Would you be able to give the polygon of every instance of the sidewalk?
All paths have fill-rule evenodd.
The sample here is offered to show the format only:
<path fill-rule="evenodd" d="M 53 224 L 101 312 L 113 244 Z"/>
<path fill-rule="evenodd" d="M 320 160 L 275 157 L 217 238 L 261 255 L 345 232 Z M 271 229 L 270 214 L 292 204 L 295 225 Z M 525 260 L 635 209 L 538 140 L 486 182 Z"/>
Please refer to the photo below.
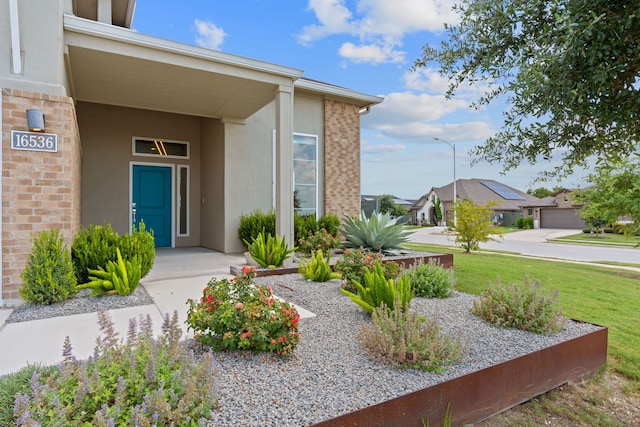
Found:
<path fill-rule="evenodd" d="M 202 248 L 187 248 L 167 249 L 161 248 L 156 251 L 154 267 L 141 283 L 154 301 L 153 305 L 138 306 L 108 311 L 120 336 L 125 338 L 130 319 L 150 315 L 155 331 L 159 334 L 165 313 L 173 314 L 177 310 L 184 337 L 186 333 L 185 323 L 187 310 L 186 302 L 188 298 L 198 299 L 203 289 L 212 277 L 220 278 L 231 277 L 229 270 L 230 265 L 242 265 L 246 262 L 242 254 L 227 255 Z M 13 372 L 29 364 L 53 364 L 62 361 L 62 348 L 66 335 L 70 338 L 74 356 L 84 359 L 90 356 L 100 333 L 97 321 L 97 312 L 23 322 L 6 324 L 5 321 L 12 311 L 4 308 L 0 313 L 0 375 Z M 301 317 L 313 317 L 312 313 L 298 307 Z"/>

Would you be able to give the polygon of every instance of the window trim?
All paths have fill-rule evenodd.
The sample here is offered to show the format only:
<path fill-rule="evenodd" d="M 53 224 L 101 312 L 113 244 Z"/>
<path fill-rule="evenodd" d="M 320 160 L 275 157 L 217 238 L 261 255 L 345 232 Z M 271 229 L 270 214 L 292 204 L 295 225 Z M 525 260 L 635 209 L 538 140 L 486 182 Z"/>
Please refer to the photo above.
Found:
<path fill-rule="evenodd" d="M 132 155 L 135 156 L 148 157 L 152 157 L 158 159 L 163 159 L 167 158 L 176 159 L 190 159 L 190 141 L 175 140 L 160 138 L 149 137 L 133 136 L 132 139 Z M 186 156 L 169 155 L 161 155 L 146 153 L 138 153 L 136 150 L 136 140 L 149 141 L 161 141 L 165 143 L 178 144 L 186 146 Z"/>

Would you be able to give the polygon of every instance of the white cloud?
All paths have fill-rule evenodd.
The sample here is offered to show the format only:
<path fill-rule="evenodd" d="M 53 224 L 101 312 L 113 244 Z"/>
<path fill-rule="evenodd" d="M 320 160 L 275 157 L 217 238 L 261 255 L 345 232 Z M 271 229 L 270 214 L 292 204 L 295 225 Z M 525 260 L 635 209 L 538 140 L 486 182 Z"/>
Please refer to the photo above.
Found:
<path fill-rule="evenodd" d="M 403 76 L 402 80 L 407 88 L 416 91 L 426 91 L 432 93 L 443 94 L 448 91 L 450 83 L 448 79 L 440 75 L 438 71 L 432 68 L 425 68 L 419 70 L 406 72 Z M 485 82 L 477 83 L 472 85 L 465 82 L 456 89 L 456 98 L 465 100 L 469 103 L 478 99 L 491 88 L 490 84 Z"/>
<path fill-rule="evenodd" d="M 366 141 L 361 141 L 361 150 L 363 153 L 370 154 L 391 153 L 400 152 L 406 149 L 405 145 L 401 144 L 387 144 L 373 145 Z"/>
<path fill-rule="evenodd" d="M 460 100 L 448 100 L 444 95 L 416 94 L 412 92 L 396 92 L 385 96 L 384 102 L 372 108 L 371 113 L 363 117 L 363 124 L 370 124 L 389 122 L 399 124 L 423 121 L 433 121 L 458 110 L 463 110 L 468 108 L 468 102 Z"/>
<path fill-rule="evenodd" d="M 399 51 L 404 36 L 409 33 L 422 31 L 441 32 L 445 22 L 453 23 L 457 21 L 457 16 L 452 10 L 455 0 L 357 0 L 354 12 L 347 8 L 345 0 L 309 0 L 308 8 L 315 13 L 318 23 L 304 27 L 298 37 L 299 43 L 306 45 L 325 37 L 338 34 L 355 36 L 359 41 L 344 43 L 340 49 L 339 54 L 346 59 L 356 62 L 368 62 L 375 63 L 404 61 L 405 52 Z"/>
<path fill-rule="evenodd" d="M 203 47 L 215 50 L 220 50 L 225 38 L 227 35 L 223 29 L 210 22 L 197 19 L 195 21 L 196 31 L 198 35 L 195 40 L 197 45 Z"/>
<path fill-rule="evenodd" d="M 405 52 L 398 51 L 394 50 L 388 46 L 371 44 L 357 46 L 352 43 L 348 42 L 342 45 L 339 50 L 340 56 L 353 62 L 358 63 L 394 63 L 403 62 L 405 57 Z"/>

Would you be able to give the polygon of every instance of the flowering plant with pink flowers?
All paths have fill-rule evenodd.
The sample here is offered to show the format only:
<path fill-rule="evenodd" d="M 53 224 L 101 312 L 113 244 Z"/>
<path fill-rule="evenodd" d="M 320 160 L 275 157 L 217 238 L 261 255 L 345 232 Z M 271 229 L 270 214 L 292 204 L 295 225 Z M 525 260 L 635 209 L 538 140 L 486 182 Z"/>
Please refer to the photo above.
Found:
<path fill-rule="evenodd" d="M 255 269 L 244 266 L 241 274 L 231 279 L 212 279 L 203 290 L 203 294 L 199 301 L 188 300 L 187 324 L 189 329 L 193 330 L 196 341 L 217 351 L 243 349 L 260 352 L 265 351 L 285 355 L 291 353 L 299 342 L 298 324 L 300 316 L 292 305 L 273 296 L 272 287 L 252 285 L 251 281 L 255 276 Z"/>

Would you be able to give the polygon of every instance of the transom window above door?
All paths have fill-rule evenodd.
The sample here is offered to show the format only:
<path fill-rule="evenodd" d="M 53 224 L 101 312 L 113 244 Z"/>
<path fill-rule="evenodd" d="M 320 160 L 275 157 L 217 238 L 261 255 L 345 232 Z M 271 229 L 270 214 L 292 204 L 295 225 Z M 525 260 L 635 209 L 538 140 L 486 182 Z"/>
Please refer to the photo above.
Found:
<path fill-rule="evenodd" d="M 140 156 L 175 158 L 189 158 L 189 143 L 185 141 L 178 141 L 162 139 L 157 139 L 133 137 L 132 145 L 133 147 L 133 155 Z"/>

